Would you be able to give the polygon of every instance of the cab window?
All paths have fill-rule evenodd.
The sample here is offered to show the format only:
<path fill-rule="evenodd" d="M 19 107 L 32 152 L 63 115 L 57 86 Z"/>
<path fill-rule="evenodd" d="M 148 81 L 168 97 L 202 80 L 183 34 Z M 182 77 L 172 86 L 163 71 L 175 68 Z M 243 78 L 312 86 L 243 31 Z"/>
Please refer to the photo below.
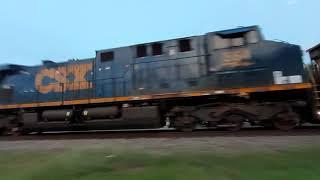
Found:
<path fill-rule="evenodd" d="M 179 48 L 180 52 L 187 52 L 192 50 L 191 45 L 191 40 L 189 39 L 182 39 L 184 40 L 179 40 Z"/>
<path fill-rule="evenodd" d="M 137 58 L 146 57 L 147 55 L 147 46 L 145 45 L 138 45 L 136 48 L 136 56 Z"/>
<path fill-rule="evenodd" d="M 163 53 L 163 44 L 161 43 L 153 43 L 152 46 L 152 54 L 153 56 L 162 55 Z"/>
<path fill-rule="evenodd" d="M 105 52 L 100 54 L 101 63 L 102 62 L 112 61 L 114 58 L 114 52 L 112 51 L 108 52 Z"/>
<path fill-rule="evenodd" d="M 235 47 L 243 46 L 249 44 L 253 43 L 257 43 L 259 40 L 259 35 L 257 31 L 248 31 L 250 32 L 245 32 L 229 34 L 215 34 L 212 39 L 213 39 L 214 49 L 221 49 Z"/>

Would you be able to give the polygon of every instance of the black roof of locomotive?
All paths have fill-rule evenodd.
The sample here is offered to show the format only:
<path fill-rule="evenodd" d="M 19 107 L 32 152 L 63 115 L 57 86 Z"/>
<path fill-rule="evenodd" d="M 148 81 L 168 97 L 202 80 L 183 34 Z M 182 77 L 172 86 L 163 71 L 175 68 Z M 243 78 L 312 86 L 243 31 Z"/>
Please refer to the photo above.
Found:
<path fill-rule="evenodd" d="M 219 31 L 213 32 L 213 33 L 221 35 L 227 35 L 232 34 L 243 33 L 255 30 L 259 30 L 259 27 L 257 26 L 250 26 L 246 27 L 242 27 L 231 29 Z"/>
<path fill-rule="evenodd" d="M 315 46 L 307 50 L 307 52 L 310 52 L 319 48 L 320 48 L 320 43 Z"/>
<path fill-rule="evenodd" d="M 258 25 L 252 25 L 254 26 L 239 27 L 231 29 L 216 31 L 205 33 L 208 34 L 217 34 L 222 36 L 235 35 L 248 32 L 251 31 L 260 31 L 260 29 Z M 198 35 L 194 35 L 194 36 L 183 37 L 171 39 L 162 40 L 149 42 L 136 44 L 125 46 L 112 48 L 96 50 L 96 53 L 99 52 L 114 50 L 120 48 L 126 47 L 130 47 L 142 44 L 150 44 L 158 42 L 163 42 L 172 40 L 183 39 L 188 38 L 195 37 Z"/>

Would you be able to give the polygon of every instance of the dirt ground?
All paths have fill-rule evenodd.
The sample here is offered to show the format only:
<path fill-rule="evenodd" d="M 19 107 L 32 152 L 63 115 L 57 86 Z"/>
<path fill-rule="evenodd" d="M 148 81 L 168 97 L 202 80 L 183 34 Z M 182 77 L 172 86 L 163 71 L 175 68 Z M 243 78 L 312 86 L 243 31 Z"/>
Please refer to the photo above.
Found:
<path fill-rule="evenodd" d="M 69 150 L 76 149 L 74 150 L 96 149 L 105 148 L 117 151 L 141 151 L 153 153 L 159 153 L 164 154 L 172 152 L 215 152 L 230 153 L 262 151 L 271 152 L 283 151 L 289 148 L 300 148 L 316 146 L 320 147 L 320 135 L 315 135 L 313 136 L 276 136 L 242 137 L 225 137 L 179 138 L 149 138 L 127 139 L 107 139 L 73 140 L 43 140 L 21 141 L 0 141 L 0 150 L 57 150 Z"/>

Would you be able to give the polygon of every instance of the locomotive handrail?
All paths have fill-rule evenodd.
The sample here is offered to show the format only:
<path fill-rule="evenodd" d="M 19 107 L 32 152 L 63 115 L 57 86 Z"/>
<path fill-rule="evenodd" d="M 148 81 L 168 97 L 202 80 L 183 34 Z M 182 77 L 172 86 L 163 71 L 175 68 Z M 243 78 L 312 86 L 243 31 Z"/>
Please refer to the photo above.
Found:
<path fill-rule="evenodd" d="M 129 65 L 144 64 L 145 64 L 157 62 L 172 61 L 174 61 L 182 59 L 186 59 L 200 57 L 205 57 L 209 55 L 198 55 L 196 56 L 192 56 L 177 58 L 166 59 L 160 60 L 156 60 L 144 62 L 133 63 Z"/>
<path fill-rule="evenodd" d="M 110 96 L 122 96 L 127 95 L 127 88 L 128 79 L 125 78 L 127 74 L 130 70 L 134 71 L 134 66 L 138 64 L 142 64 L 155 63 L 160 61 L 152 61 L 148 62 L 131 63 L 130 66 L 126 72 L 124 72 L 122 76 L 105 78 L 101 79 L 90 79 L 87 81 L 82 81 L 72 82 L 71 90 L 67 90 L 68 83 L 64 83 L 58 82 L 49 84 L 54 85 L 59 85 L 61 93 L 57 92 L 51 94 L 43 95 L 38 91 L 34 92 L 36 93 L 34 101 L 38 103 L 49 101 L 59 101 L 63 102 L 68 100 L 85 99 L 89 99 L 97 97 L 106 97 L 106 92 L 110 92 Z M 198 62 L 190 62 L 192 63 L 180 64 L 174 67 L 176 72 L 182 67 L 191 65 L 192 64 L 202 64 Z M 80 87 L 82 83 L 86 83 L 89 88 L 87 89 L 78 89 L 74 87 Z M 154 67 L 151 71 L 162 68 L 171 67 L 168 65 L 163 65 L 159 67 Z M 164 60 L 167 61 L 177 61 L 181 59 L 186 59 L 184 58 L 176 58 L 174 59 Z M 100 86 L 100 88 L 94 88 L 99 82 L 103 82 L 103 86 Z M 41 96 L 45 96 L 47 100 L 41 100 Z M 192 80 L 195 78 L 183 78 L 187 80 Z M 116 87 L 120 88 L 121 92 L 117 91 Z M 80 96 L 79 94 L 85 94 L 84 96 Z M 179 75 L 177 78 L 181 78 Z M 111 81 L 108 84 L 107 81 Z M 41 89 L 38 86 L 37 89 Z M 197 56 L 191 56 L 194 57 L 199 57 Z M 163 82 L 162 80 L 158 83 Z M 98 93 L 100 90 L 101 94 Z M 133 79 L 133 84 L 135 83 Z M 198 74 L 201 76 L 201 73 Z"/>

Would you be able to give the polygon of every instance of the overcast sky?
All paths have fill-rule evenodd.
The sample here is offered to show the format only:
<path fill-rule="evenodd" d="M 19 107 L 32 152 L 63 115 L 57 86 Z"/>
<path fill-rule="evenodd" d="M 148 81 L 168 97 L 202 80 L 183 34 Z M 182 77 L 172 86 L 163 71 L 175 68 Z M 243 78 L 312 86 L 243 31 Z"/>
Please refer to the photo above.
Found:
<path fill-rule="evenodd" d="M 262 29 L 266 39 L 278 39 L 292 43 L 301 45 L 304 50 L 320 42 L 320 29 L 319 14 L 320 0 L 225 0 L 221 1 L 207 0 L 161 0 L 157 1 L 143 0 L 32 0 L 25 1 L 19 0 L 0 0 L 0 64 L 9 63 L 28 65 L 40 64 L 41 60 L 48 59 L 56 61 L 63 61 L 69 59 L 94 57 L 96 50 L 123 46 L 153 41 L 162 40 L 193 35 L 201 35 L 207 32 L 232 28 L 240 26 L 259 25 Z"/>

